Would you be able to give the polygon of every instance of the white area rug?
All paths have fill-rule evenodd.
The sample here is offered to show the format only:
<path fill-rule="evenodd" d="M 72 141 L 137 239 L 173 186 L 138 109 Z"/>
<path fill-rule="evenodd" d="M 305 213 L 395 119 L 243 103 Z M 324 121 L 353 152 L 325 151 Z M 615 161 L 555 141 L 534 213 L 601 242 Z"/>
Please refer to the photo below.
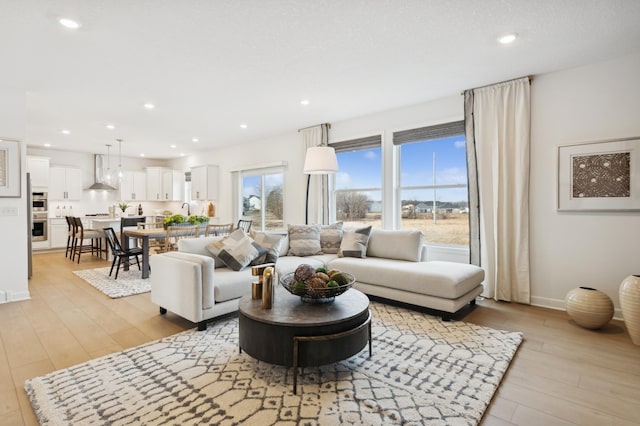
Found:
<path fill-rule="evenodd" d="M 111 277 L 109 277 L 109 273 L 110 267 L 74 271 L 72 272 L 81 278 L 103 293 L 112 298 L 118 298 L 151 291 L 150 279 L 141 279 L 141 273 L 135 264 L 131 266 L 129 271 L 120 270 L 118 274 L 118 280 L 114 279 L 115 275 L 115 267 Z"/>
<path fill-rule="evenodd" d="M 499 331 L 461 322 L 441 322 L 438 318 L 397 307 L 372 302 L 373 326 L 373 356 L 369 358 L 367 348 L 345 361 L 316 368 L 305 368 L 299 379 L 297 396 L 292 393 L 292 369 L 256 361 L 244 353 L 238 354 L 238 320 L 234 318 L 210 324 L 206 332 L 191 330 L 154 342 L 26 381 L 25 388 L 40 422 L 45 425 L 106 424 L 168 424 L 273 425 L 278 424 L 341 425 L 346 424 L 369 425 L 473 425 L 478 424 L 522 339 L 521 333 Z"/>

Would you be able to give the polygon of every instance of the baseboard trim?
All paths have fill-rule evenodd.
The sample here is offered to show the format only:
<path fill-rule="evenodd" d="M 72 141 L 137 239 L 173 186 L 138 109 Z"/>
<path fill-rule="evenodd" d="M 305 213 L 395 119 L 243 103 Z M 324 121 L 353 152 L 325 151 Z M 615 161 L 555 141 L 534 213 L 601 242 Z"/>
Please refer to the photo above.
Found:
<path fill-rule="evenodd" d="M 566 311 L 564 299 L 554 299 L 535 296 L 531 296 L 530 300 L 532 306 L 534 306 L 552 309 Z M 614 315 L 613 319 L 624 321 L 621 309 L 614 307 Z"/>

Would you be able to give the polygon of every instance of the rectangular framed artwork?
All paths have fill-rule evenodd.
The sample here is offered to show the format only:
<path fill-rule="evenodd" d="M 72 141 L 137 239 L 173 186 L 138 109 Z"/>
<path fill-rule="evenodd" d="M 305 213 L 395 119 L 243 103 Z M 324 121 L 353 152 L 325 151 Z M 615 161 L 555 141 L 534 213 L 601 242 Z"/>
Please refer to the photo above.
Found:
<path fill-rule="evenodd" d="M 0 139 L 0 197 L 6 197 L 19 198 L 21 195 L 21 179 L 20 142 L 15 140 Z"/>
<path fill-rule="evenodd" d="M 629 211 L 640 210 L 640 138 L 625 138 L 561 146 L 558 149 L 558 211 Z"/>

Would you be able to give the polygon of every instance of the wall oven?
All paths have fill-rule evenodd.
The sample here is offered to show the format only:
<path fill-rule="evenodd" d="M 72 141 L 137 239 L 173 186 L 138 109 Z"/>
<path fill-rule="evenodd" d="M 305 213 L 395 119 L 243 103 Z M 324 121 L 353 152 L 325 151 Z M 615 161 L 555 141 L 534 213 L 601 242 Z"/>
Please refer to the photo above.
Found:
<path fill-rule="evenodd" d="M 47 220 L 48 212 L 33 212 L 32 229 L 32 242 L 41 241 L 47 241 L 48 237 L 48 218 Z"/>
<path fill-rule="evenodd" d="M 47 212 L 48 210 L 47 192 L 32 192 L 32 212 Z"/>

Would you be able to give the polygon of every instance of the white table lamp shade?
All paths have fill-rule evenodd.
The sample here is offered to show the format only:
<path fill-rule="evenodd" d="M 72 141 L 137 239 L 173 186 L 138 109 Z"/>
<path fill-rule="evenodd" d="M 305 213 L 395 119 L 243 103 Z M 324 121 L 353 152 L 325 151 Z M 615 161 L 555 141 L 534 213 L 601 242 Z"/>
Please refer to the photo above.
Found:
<path fill-rule="evenodd" d="M 304 174 L 327 174 L 336 173 L 338 170 L 338 165 L 334 147 L 319 146 L 317 147 L 311 147 L 307 148 L 304 166 Z"/>

